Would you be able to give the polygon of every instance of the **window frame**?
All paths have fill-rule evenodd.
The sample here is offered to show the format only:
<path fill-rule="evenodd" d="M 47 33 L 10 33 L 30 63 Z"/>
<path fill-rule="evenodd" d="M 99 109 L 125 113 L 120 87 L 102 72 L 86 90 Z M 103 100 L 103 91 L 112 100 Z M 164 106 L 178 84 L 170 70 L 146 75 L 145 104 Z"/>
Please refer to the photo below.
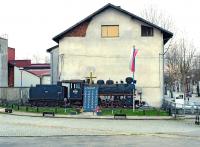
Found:
<path fill-rule="evenodd" d="M 101 25 L 101 38 L 118 38 L 119 36 L 119 25 Z M 117 32 L 118 30 L 117 36 L 108 36 L 108 29 L 107 32 L 107 36 L 103 36 L 103 32 L 102 34 L 103 30 L 102 32 L 102 27 L 117 27 Z"/>
<path fill-rule="evenodd" d="M 154 35 L 154 28 L 149 26 L 143 25 L 141 25 L 141 36 L 144 37 L 153 37 Z M 148 30 L 146 30 L 148 33 L 144 34 L 143 31 L 144 27 L 146 29 L 150 29 Z M 151 33 L 149 33 L 149 32 L 151 29 Z"/>

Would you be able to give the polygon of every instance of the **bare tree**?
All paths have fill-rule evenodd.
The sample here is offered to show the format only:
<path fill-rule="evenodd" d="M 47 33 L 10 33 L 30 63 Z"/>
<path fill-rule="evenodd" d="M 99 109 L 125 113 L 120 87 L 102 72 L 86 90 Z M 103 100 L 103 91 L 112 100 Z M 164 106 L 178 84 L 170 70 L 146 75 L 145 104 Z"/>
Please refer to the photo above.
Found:
<path fill-rule="evenodd" d="M 31 58 L 34 64 L 35 63 L 50 63 L 50 57 L 48 56 L 42 56 L 38 54 L 33 54 L 32 58 Z"/>
<path fill-rule="evenodd" d="M 193 83 L 197 84 L 196 85 L 196 88 L 197 96 L 200 96 L 200 89 L 199 88 L 200 84 L 199 86 L 200 76 L 200 54 L 198 54 L 200 53 L 196 54 L 194 59 L 193 62 L 193 69 L 191 71 L 191 75 Z"/>
<path fill-rule="evenodd" d="M 141 16 L 150 22 L 163 28 L 167 30 L 174 31 L 174 24 L 172 18 L 169 16 L 163 11 L 158 9 L 151 5 L 151 6 L 144 8 L 141 12 Z"/>
<path fill-rule="evenodd" d="M 44 63 L 50 63 L 50 57 L 49 56 L 45 56 Z"/>
<path fill-rule="evenodd" d="M 188 44 L 185 40 L 184 38 L 183 38 L 179 40 L 178 48 L 179 52 L 178 59 L 178 63 L 180 76 L 181 88 L 184 93 L 186 93 L 186 86 L 187 82 L 186 80 L 190 73 L 193 67 L 193 62 L 196 49 L 195 48 L 192 44 Z"/>
<path fill-rule="evenodd" d="M 42 59 L 42 57 L 38 54 L 33 54 L 32 59 L 33 63 L 40 63 Z"/>
<path fill-rule="evenodd" d="M 189 76 L 190 75 L 193 68 L 195 51 L 196 50 L 192 44 L 188 44 L 183 37 L 177 41 L 173 43 L 170 47 L 169 53 L 168 51 L 166 54 L 166 63 L 165 61 L 166 72 L 168 76 L 168 80 L 167 82 L 169 85 L 169 87 L 172 94 L 172 88 L 174 84 L 175 81 L 179 81 L 181 84 L 181 89 L 184 93 L 188 92 L 186 91 L 187 81 L 187 76 Z"/>
<path fill-rule="evenodd" d="M 178 46 L 176 42 L 174 43 L 172 43 L 174 44 L 170 46 L 170 52 L 167 52 L 166 55 L 165 60 L 166 58 L 165 63 L 165 70 L 166 76 L 169 78 L 165 78 L 168 80 L 165 81 L 168 85 L 171 95 L 172 98 L 173 96 L 173 90 L 174 82 L 178 80 L 179 80 L 179 72 L 178 59 L 177 57 L 179 53 L 177 47 L 178 49 Z"/>
<path fill-rule="evenodd" d="M 193 62 L 193 67 L 191 75 L 192 73 L 193 75 L 193 79 L 195 82 L 200 81 L 200 54 L 199 53 L 195 55 Z"/>

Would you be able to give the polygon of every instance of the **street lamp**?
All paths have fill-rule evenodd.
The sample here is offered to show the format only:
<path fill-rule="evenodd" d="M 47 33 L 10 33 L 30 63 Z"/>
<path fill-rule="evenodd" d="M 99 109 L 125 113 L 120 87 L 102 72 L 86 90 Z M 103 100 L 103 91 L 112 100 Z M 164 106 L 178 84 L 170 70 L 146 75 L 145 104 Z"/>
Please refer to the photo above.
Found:
<path fill-rule="evenodd" d="M 21 83 L 20 85 L 22 88 L 22 73 L 24 68 L 22 67 L 19 68 L 21 74 L 20 78 L 21 76 L 21 81 L 20 79 Z"/>
<path fill-rule="evenodd" d="M 22 73 L 24 68 L 22 67 L 19 68 L 21 75 L 21 79 L 20 90 L 20 94 L 21 104 L 22 102 Z"/>

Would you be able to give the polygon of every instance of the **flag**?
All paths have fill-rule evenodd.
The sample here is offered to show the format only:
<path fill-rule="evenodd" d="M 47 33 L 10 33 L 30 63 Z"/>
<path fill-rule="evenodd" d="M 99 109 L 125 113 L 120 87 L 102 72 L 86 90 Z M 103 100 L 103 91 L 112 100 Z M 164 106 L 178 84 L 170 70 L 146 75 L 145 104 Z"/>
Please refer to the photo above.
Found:
<path fill-rule="evenodd" d="M 135 58 L 137 54 L 138 50 L 138 49 L 133 48 L 132 52 L 131 53 L 131 59 L 130 66 L 131 72 L 133 72 L 134 74 L 135 70 Z"/>

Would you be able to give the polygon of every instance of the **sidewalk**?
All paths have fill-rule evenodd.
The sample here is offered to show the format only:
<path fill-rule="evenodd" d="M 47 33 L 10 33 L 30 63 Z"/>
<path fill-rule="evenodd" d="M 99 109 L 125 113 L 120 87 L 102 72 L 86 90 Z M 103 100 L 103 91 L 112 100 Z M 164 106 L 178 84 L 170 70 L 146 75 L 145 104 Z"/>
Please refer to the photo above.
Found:
<path fill-rule="evenodd" d="M 64 118 L 81 119 L 110 119 L 110 120 L 114 119 L 114 116 L 101 116 L 93 115 L 93 113 L 82 113 L 84 114 L 72 115 L 57 114 L 56 113 L 54 117 L 51 118 Z M 170 120 L 175 119 L 171 116 L 126 116 L 126 119 L 123 120 Z M 0 108 L 0 113 L 4 114 L 20 116 L 35 117 L 43 117 L 42 114 L 43 113 L 34 113 L 26 112 L 14 111 L 14 109 L 12 113 L 5 113 L 5 108 Z M 52 117 L 50 116 L 44 116 L 47 117 Z"/>

